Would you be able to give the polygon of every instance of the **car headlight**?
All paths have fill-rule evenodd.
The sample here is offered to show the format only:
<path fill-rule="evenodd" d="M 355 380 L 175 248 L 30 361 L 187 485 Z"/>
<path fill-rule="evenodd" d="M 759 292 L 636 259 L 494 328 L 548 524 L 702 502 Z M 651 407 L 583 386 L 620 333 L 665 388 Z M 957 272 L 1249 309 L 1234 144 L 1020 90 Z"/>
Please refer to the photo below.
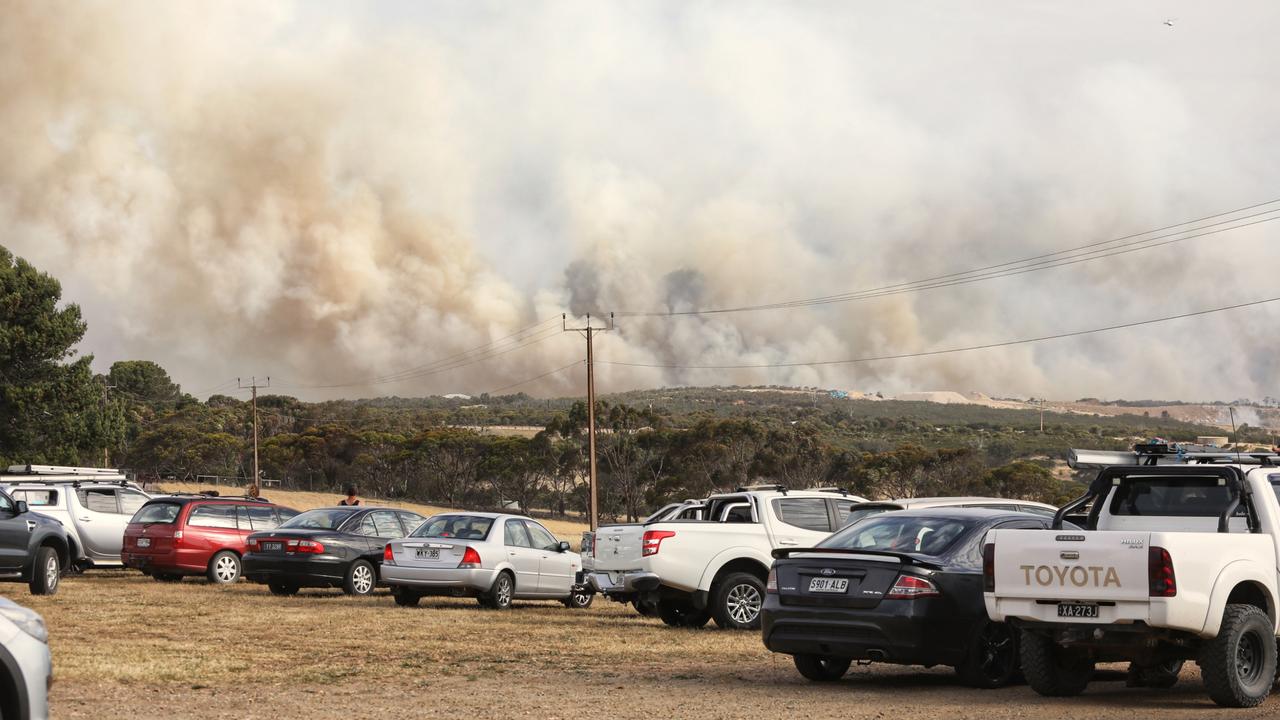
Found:
<path fill-rule="evenodd" d="M 0 616 L 8 619 L 15 623 L 17 627 L 42 643 L 48 643 L 48 634 L 46 624 L 38 613 L 16 605 L 0 605 Z"/>

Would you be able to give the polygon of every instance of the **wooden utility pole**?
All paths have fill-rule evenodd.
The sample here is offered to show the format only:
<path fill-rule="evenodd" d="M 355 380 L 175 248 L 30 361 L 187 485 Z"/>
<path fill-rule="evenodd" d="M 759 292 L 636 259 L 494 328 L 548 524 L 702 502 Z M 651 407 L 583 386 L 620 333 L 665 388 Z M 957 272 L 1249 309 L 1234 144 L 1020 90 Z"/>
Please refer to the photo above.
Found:
<path fill-rule="evenodd" d="M 113 389 L 117 386 L 107 384 L 104 378 L 103 385 L 102 410 L 103 413 L 104 425 L 106 420 L 106 415 L 109 409 L 108 396 L 109 389 Z M 109 455 L 109 450 L 108 446 L 104 444 L 103 451 L 103 468 L 110 468 Z"/>
<path fill-rule="evenodd" d="M 253 483 L 249 494 L 255 498 L 260 496 L 260 483 L 258 433 L 258 416 L 256 403 L 258 387 L 269 388 L 271 378 L 267 377 L 265 383 L 259 386 L 255 376 L 247 386 L 237 377 L 237 384 L 242 389 L 251 389 L 252 395 L 253 456 Z"/>
<path fill-rule="evenodd" d="M 598 526 L 597 460 L 596 448 L 595 395 L 593 345 L 593 338 L 595 333 L 611 331 L 614 327 L 613 314 L 610 313 L 607 325 L 594 328 L 591 323 L 591 316 L 587 314 L 585 328 L 567 328 L 567 316 L 562 315 L 562 327 L 564 331 L 580 332 L 586 339 L 587 363 L 587 393 L 589 457 L 589 529 L 594 532 Z"/>

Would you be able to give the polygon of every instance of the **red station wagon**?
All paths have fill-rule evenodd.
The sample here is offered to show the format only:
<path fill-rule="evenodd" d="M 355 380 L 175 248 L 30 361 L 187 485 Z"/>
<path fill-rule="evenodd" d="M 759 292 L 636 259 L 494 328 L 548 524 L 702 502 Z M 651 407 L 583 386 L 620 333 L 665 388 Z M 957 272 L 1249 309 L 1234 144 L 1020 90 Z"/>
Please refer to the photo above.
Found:
<path fill-rule="evenodd" d="M 132 517 L 125 531 L 121 558 L 125 567 L 135 568 L 161 582 L 179 581 L 186 575 L 205 575 L 209 581 L 218 584 L 228 584 L 240 579 L 241 559 L 246 550 L 246 539 L 252 532 L 272 529 L 299 512 L 263 500 L 201 496 L 162 496 L 148 501 Z"/>

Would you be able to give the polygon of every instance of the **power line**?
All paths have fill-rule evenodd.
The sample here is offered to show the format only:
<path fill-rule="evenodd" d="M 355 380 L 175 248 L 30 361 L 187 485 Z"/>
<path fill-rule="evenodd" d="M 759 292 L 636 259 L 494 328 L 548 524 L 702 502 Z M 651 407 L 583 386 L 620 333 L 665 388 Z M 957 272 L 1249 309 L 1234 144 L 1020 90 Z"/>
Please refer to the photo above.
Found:
<path fill-rule="evenodd" d="M 822 366 L 828 365 L 851 364 L 924 357 L 965 352 L 1034 343 L 1130 328 L 1245 308 L 1280 301 L 1280 296 L 1249 302 L 1097 328 L 977 345 L 928 351 L 847 359 L 804 362 L 715 365 L 691 365 L 638 363 L 598 360 L 599 363 L 620 366 L 670 369 L 711 370 L 752 369 Z"/>
<path fill-rule="evenodd" d="M 1273 208 L 1152 237 L 1143 237 L 1176 228 L 1234 215 L 1280 203 L 1279 198 L 1272 200 L 1116 238 L 971 269 L 844 293 L 772 303 L 732 307 L 678 311 L 618 312 L 623 316 L 664 317 L 693 316 L 803 307 L 865 299 L 965 284 L 1106 258 L 1225 232 L 1280 219 L 1280 208 Z"/>
<path fill-rule="evenodd" d="M 568 369 L 581 366 L 585 364 L 585 360 L 577 360 L 572 363 L 521 381 L 503 386 L 483 393 L 492 396 L 500 392 L 531 383 L 536 381 L 562 372 Z"/>

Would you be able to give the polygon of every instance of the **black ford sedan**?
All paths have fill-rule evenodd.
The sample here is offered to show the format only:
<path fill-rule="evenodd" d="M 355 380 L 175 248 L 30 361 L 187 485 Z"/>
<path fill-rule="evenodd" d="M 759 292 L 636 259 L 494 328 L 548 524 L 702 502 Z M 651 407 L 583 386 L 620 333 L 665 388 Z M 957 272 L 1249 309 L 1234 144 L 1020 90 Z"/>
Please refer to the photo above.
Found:
<path fill-rule="evenodd" d="M 369 595 L 378 586 L 378 572 L 386 542 L 410 534 L 426 518 L 408 510 L 374 507 L 333 507 L 312 510 L 301 513 L 272 530 L 252 534 L 247 539 L 248 550 L 243 559 L 243 574 L 249 581 L 266 584 L 274 595 L 294 595 L 303 587 L 336 587 L 351 595 Z"/>
<path fill-rule="evenodd" d="M 1006 624 L 989 622 L 984 605 L 982 575 L 982 539 L 991 528 L 1045 528 L 1052 518 L 1020 512 L 971 508 L 942 509 L 890 512 L 869 517 L 830 536 L 813 548 L 778 550 L 768 579 L 762 615 L 763 642 L 770 651 L 792 655 L 799 673 L 812 680 L 829 681 L 841 678 L 854 660 L 930 666 L 952 665 L 966 684 L 990 689 L 1008 684 L 1016 677 L 1019 668 L 1017 632 Z"/>

